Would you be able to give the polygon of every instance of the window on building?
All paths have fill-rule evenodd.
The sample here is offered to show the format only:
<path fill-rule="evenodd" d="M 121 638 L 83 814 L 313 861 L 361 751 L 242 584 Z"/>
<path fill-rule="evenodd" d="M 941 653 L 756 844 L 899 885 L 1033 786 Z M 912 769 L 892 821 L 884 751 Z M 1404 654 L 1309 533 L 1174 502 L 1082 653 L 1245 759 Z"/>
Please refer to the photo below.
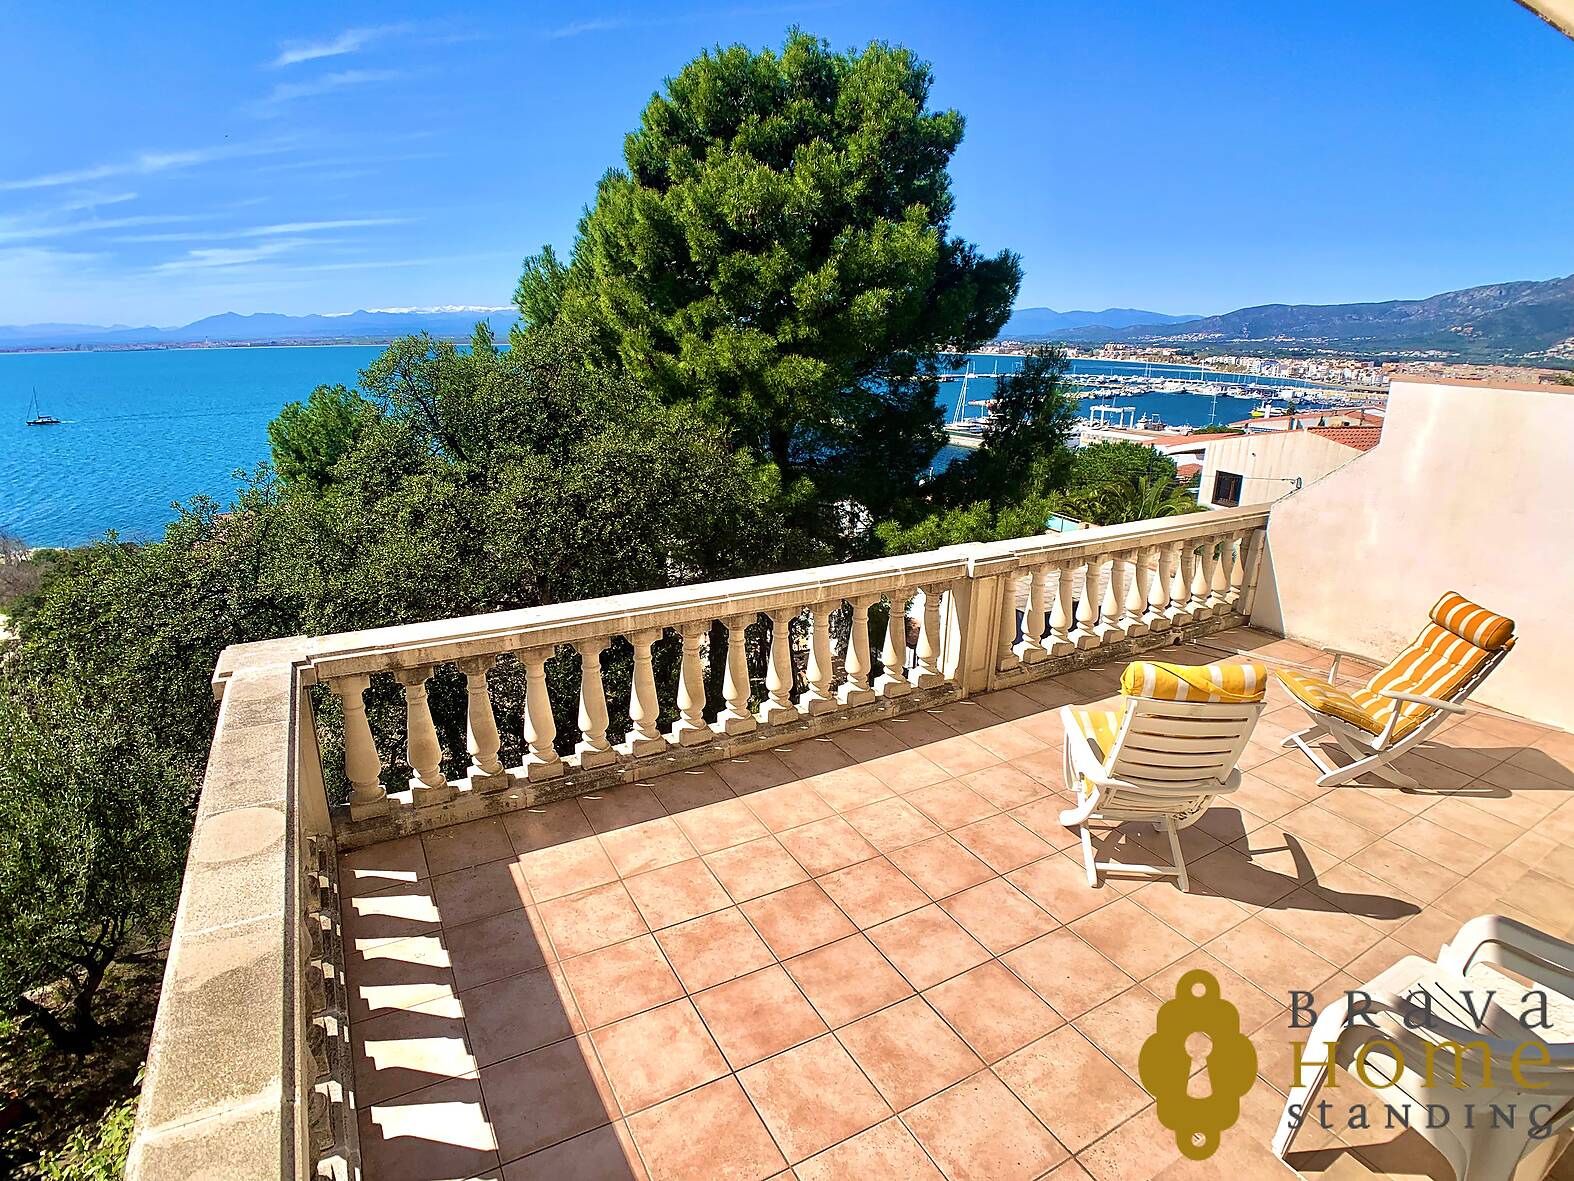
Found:
<path fill-rule="evenodd" d="M 1212 498 L 1214 504 L 1227 506 L 1239 506 L 1243 479 L 1241 474 L 1219 471 L 1215 475 Z"/>

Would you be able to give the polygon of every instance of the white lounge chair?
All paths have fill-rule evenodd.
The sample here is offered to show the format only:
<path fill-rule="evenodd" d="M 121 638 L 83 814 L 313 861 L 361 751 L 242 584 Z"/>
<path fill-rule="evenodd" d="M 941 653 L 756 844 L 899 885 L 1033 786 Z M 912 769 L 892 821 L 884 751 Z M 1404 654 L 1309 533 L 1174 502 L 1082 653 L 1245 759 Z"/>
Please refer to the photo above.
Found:
<path fill-rule="evenodd" d="M 1196 822 L 1216 796 L 1235 791 L 1241 779 L 1235 765 L 1262 711 L 1267 669 L 1259 664 L 1179 665 L 1139 661 L 1128 666 L 1122 677 L 1122 693 L 1130 699 L 1118 710 L 1092 710 L 1069 706 L 1060 710 L 1065 732 L 1065 778 L 1078 803 L 1060 814 L 1061 824 L 1079 830 L 1089 886 L 1097 886 L 1099 870 L 1176 877 L 1182 891 L 1190 888 L 1177 831 Z M 1096 860 L 1089 822 L 1116 823 L 1150 821 L 1167 834 L 1174 864 L 1165 866 Z"/>
<path fill-rule="evenodd" d="M 1539 1178 L 1556 1158 L 1560 1137 L 1574 1119 L 1574 1028 L 1568 1028 L 1574 997 L 1574 946 L 1503 916 L 1481 916 L 1466 922 L 1434 963 L 1418 956 L 1405 957 L 1363 988 L 1324 1009 L 1307 1033 L 1306 1063 L 1329 1061 L 1328 1042 L 1340 1069 L 1347 1069 L 1366 1045 L 1365 1071 L 1370 1079 L 1395 1081 L 1372 1093 L 1447 1159 L 1459 1181 L 1507 1181 L 1527 1158 L 1542 1154 L 1524 1173 Z M 1304 1070 L 1305 1084 L 1291 1088 L 1272 1146 L 1281 1159 L 1287 1155 L 1328 1077 L 1327 1065 Z M 1519 1020 L 1528 1010 L 1527 987 L 1492 967 L 1499 964 L 1547 992 L 1554 1028 L 1529 1028 Z M 1420 991 L 1431 999 L 1431 1021 L 1422 1024 L 1418 1009 L 1405 1001 Z M 1343 1114 L 1352 1098 L 1347 1095 L 1333 1108 Z M 1447 1113 L 1442 1120 L 1428 1113 L 1428 1105 Z M 1370 1001 L 1363 1013 L 1356 1012 L 1363 994 Z M 1492 1086 L 1483 1085 L 1490 1060 Z M 1531 1135 L 1532 1125 L 1546 1133 Z"/>
<path fill-rule="evenodd" d="M 1425 741 L 1450 716 L 1467 712 L 1462 703 L 1505 657 L 1514 645 L 1513 621 L 1491 612 L 1453 592 L 1447 592 L 1431 610 L 1429 622 L 1411 645 L 1361 687 L 1347 691 L 1334 686 L 1341 654 L 1336 654 L 1327 681 L 1280 669 L 1276 674 L 1315 724 L 1284 739 L 1282 745 L 1299 747 L 1319 770 L 1318 786 L 1329 787 L 1341 785 L 1368 771 L 1377 771 L 1383 778 L 1410 789 L 1421 785 L 1412 777 L 1388 765 L 1395 758 Z M 1342 767 L 1334 767 L 1310 744 L 1328 734 L 1353 761 Z"/>

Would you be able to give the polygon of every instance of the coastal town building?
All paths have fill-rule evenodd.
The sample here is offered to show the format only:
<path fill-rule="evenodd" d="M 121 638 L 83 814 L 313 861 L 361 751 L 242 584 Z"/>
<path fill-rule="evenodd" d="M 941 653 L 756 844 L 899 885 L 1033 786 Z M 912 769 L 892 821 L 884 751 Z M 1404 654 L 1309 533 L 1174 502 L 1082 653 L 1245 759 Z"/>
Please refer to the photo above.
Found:
<path fill-rule="evenodd" d="M 1379 444 L 1383 429 L 1379 421 L 1370 425 L 1301 426 L 1296 429 L 1270 429 L 1214 438 L 1204 449 L 1198 486 L 1198 502 L 1207 508 L 1227 508 L 1275 501 L 1338 469 Z"/>
<path fill-rule="evenodd" d="M 1366 1104 L 1372 1121 L 1308 1127 L 1284 1161 L 1269 1147 L 1291 1086 L 1292 989 L 1339 997 L 1408 955 L 1433 956 L 1469 916 L 1498 912 L 1567 939 L 1574 926 L 1574 705 L 1564 688 L 1574 635 L 1565 497 L 1574 392 L 1395 380 L 1379 446 L 1360 450 L 1337 427 L 1236 437 L 1243 447 L 1341 448 L 1349 461 L 1267 504 L 503 613 L 228 648 L 212 678 L 221 701 L 128 1168 L 129 1180 L 612 1176 L 666 1181 L 877 1176 L 980 1178 L 1337 1178 L 1444 1176 L 1420 1139 L 1383 1126 L 1383 1100 L 1350 1074 L 1338 1105 Z M 1191 664 L 1240 658 L 1326 675 L 1335 649 L 1348 688 L 1400 651 L 1446 589 L 1513 617 L 1517 644 L 1462 715 L 1394 764 L 1423 785 L 1412 793 L 1373 778 L 1330 790 L 1285 738 L 1303 718 L 1277 681 L 1240 760 L 1241 786 L 1183 832 L 1193 891 L 1166 881 L 1086 880 L 1076 836 L 1065 829 L 1061 708 L 1111 708 L 1125 664 L 1146 651 Z M 1204 1171 L 1185 1160 L 1144 1085 L 1140 1056 L 1161 1002 L 1194 967 L 1214 973 L 1256 1050 L 1256 1073 Z M 446 777 L 426 684 L 442 668 L 468 685 L 467 772 Z M 527 684 L 524 763 L 504 767 L 488 679 L 499 659 L 518 665 Z M 676 698 L 658 697 L 650 653 L 663 636 L 682 650 Z M 404 716 L 369 718 L 362 698 L 371 681 L 403 687 Z M 633 646 L 633 683 L 602 683 L 601 654 L 613 641 Z M 1132 826 L 1099 855 L 1151 860 L 1152 827 Z M 576 701 L 553 702 L 548 661 L 579 669 Z M 725 708 L 708 716 L 704 684 L 722 683 Z M 397 742 L 404 762 L 386 775 L 379 752 Z M 923 592 L 914 636 L 900 608 Z M 629 733 L 608 733 L 610 716 L 626 705 Z M 1567 1145 L 1543 1144 L 1536 1175 Z"/>

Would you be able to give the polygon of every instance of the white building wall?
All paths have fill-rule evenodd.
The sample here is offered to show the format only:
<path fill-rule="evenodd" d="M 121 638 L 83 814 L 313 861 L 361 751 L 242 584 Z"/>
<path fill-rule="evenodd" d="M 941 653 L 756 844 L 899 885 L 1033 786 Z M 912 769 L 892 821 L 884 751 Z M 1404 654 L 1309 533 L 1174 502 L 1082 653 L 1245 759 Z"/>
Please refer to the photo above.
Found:
<path fill-rule="evenodd" d="M 1574 654 L 1574 389 L 1394 379 L 1382 444 L 1276 504 L 1270 520 L 1253 622 L 1309 643 L 1345 650 L 1385 662 L 1416 636 L 1437 596 L 1450 588 L 1517 622 L 1516 648 L 1475 695 L 1476 700 L 1545 723 L 1574 730 L 1574 691 L 1570 690 L 1569 660 Z"/>
<path fill-rule="evenodd" d="M 1274 501 L 1294 490 L 1296 477 L 1309 484 L 1351 461 L 1362 453 L 1325 437 L 1298 430 L 1233 436 L 1210 443 L 1205 452 L 1198 494 L 1199 503 L 1207 507 L 1230 507 L 1213 502 L 1215 473 L 1221 471 L 1243 475 L 1240 505 L 1260 504 Z"/>

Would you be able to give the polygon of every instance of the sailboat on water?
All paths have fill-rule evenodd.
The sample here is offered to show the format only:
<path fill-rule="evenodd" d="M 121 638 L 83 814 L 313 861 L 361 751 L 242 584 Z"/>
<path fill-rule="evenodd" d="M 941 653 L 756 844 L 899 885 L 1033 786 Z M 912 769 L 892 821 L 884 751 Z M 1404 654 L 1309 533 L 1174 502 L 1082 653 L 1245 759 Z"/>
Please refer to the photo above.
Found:
<path fill-rule="evenodd" d="M 30 409 L 30 416 L 26 421 L 26 425 L 33 426 L 59 425 L 61 421 L 58 417 L 40 412 L 35 387 L 33 391 Z"/>

